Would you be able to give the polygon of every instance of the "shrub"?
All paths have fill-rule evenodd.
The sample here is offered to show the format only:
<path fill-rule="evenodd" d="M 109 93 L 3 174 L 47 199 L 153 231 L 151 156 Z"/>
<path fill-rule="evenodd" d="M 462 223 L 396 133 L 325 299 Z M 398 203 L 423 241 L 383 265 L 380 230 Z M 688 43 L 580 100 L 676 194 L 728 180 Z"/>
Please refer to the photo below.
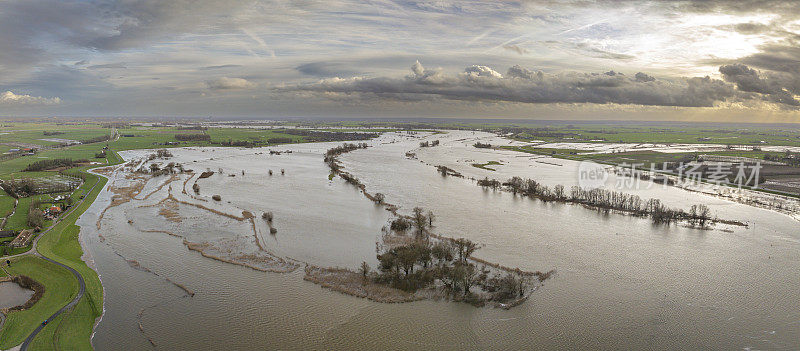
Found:
<path fill-rule="evenodd" d="M 212 196 L 212 199 L 216 201 L 221 201 L 221 196 L 217 194 L 216 194 Z"/>
<path fill-rule="evenodd" d="M 407 229 L 411 227 L 411 222 L 408 220 L 404 218 L 397 218 L 391 222 L 390 227 L 392 230 L 397 231 L 403 232 L 407 230 Z"/>

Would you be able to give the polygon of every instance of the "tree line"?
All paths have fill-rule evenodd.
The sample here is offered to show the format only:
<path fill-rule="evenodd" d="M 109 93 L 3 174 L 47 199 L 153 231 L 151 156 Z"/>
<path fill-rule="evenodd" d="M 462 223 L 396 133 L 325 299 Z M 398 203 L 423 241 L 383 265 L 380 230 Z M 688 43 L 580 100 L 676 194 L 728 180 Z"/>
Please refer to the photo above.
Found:
<path fill-rule="evenodd" d="M 88 163 L 89 161 L 85 159 L 74 160 L 70 158 L 58 158 L 54 159 L 49 159 L 36 161 L 30 164 L 23 169 L 23 171 L 28 172 L 42 171 L 55 168 L 64 167 L 72 167 L 78 164 L 83 163 Z"/>
<path fill-rule="evenodd" d="M 359 149 L 366 149 L 369 145 L 366 143 L 345 143 L 340 146 L 335 147 L 327 150 L 325 155 L 324 160 L 331 170 L 330 180 L 333 176 L 338 175 L 347 182 L 358 187 L 363 189 L 363 184 L 354 176 L 349 173 L 342 171 L 342 167 L 339 163 L 337 159 L 339 155 Z"/>
<path fill-rule="evenodd" d="M 335 147 L 327 150 L 325 156 L 325 162 L 329 162 L 336 157 L 342 154 L 353 151 L 359 149 L 365 149 L 369 146 L 365 143 L 345 143 L 340 146 Z"/>
<path fill-rule="evenodd" d="M 486 188 L 497 189 L 505 188 L 513 193 L 536 198 L 546 201 L 554 201 L 575 203 L 593 207 L 606 212 L 613 210 L 629 213 L 639 216 L 646 216 L 651 218 L 654 223 L 669 223 L 681 220 L 685 220 L 705 226 L 711 218 L 710 211 L 707 206 L 701 204 L 692 206 L 688 213 L 680 209 L 673 209 L 666 206 L 658 199 L 651 199 L 645 200 L 636 195 L 599 188 L 588 189 L 573 185 L 567 194 L 564 186 L 559 184 L 551 188 L 532 179 L 524 179 L 520 177 L 513 177 L 504 183 L 488 177 L 478 181 L 478 185 Z"/>
<path fill-rule="evenodd" d="M 352 140 L 370 140 L 379 136 L 379 133 L 363 132 L 324 131 L 320 131 L 303 129 L 278 129 L 274 131 L 285 134 L 301 136 L 305 137 L 306 140 L 313 142 L 326 142 Z"/>
<path fill-rule="evenodd" d="M 207 134 L 201 133 L 183 133 L 179 134 L 175 134 L 174 136 L 176 140 L 183 141 L 209 141 L 211 140 L 211 136 Z"/>
<path fill-rule="evenodd" d="M 95 137 L 78 140 L 83 144 L 88 144 L 102 142 L 108 141 L 112 138 L 108 135 L 103 135 Z"/>

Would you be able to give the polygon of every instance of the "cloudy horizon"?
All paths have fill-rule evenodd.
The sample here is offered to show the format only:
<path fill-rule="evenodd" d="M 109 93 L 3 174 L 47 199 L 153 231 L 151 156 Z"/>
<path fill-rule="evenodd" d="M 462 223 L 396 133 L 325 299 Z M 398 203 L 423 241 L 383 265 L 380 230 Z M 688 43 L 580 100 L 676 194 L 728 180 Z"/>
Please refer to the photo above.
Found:
<path fill-rule="evenodd" d="M 488 2 L 476 1 L 170 1 L 81 1 L 13 0 L 0 3 L 0 116 L 58 116 L 305 117 L 565 119 L 664 120 L 754 122 L 800 122 L 800 4 L 790 1 L 585 1 L 581 0 Z"/>

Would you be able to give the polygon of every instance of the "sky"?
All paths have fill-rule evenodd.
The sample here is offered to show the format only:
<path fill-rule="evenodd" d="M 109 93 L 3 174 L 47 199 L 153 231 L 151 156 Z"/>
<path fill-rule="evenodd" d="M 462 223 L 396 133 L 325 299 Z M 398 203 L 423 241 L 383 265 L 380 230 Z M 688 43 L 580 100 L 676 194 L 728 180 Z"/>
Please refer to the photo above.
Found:
<path fill-rule="evenodd" d="M 558 0 L 554 1 L 405 1 L 297 0 L 263 1 L 152 0 L 86 1 L 0 0 L 0 116 L 223 117 L 283 118 L 288 117 L 412 118 L 417 117 L 458 118 L 723 121 L 800 123 L 800 2 L 763 0 L 695 1 Z"/>

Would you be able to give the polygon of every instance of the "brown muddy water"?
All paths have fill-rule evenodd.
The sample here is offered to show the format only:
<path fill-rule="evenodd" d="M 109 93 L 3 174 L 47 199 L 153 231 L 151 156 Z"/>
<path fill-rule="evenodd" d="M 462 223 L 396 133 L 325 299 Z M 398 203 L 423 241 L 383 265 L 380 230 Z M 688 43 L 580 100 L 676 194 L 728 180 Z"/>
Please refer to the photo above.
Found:
<path fill-rule="evenodd" d="M 34 291 L 20 287 L 17 283 L 10 282 L 0 282 L 0 309 L 15 307 L 22 305 L 30 299 L 33 295 Z"/>
<path fill-rule="evenodd" d="M 381 192 L 405 214 L 418 205 L 436 212 L 435 233 L 453 237 L 466 237 L 485 245 L 475 256 L 500 264 L 532 271 L 558 270 L 527 302 L 508 311 L 440 301 L 382 304 L 333 292 L 302 280 L 302 267 L 290 273 L 271 273 L 210 259 L 188 249 L 182 241 L 199 242 L 237 241 L 240 252 L 252 252 L 258 244 L 276 256 L 316 265 L 354 268 L 364 260 L 375 266 L 375 244 L 391 215 L 340 179 L 329 180 L 322 154 L 337 143 L 292 145 L 272 149 L 295 151 L 290 154 L 268 155 L 267 149 L 206 148 L 173 150 L 173 160 L 199 172 L 223 168 L 224 173 L 197 181 L 201 191 L 197 199 L 190 196 L 196 175 L 181 190 L 188 175 L 166 185 L 167 175 L 148 181 L 136 199 L 108 209 L 95 225 L 113 195 L 106 189 L 79 221 L 83 246 L 102 279 L 105 291 L 105 312 L 93 338 L 95 349 L 193 349 L 558 349 L 581 348 L 610 349 L 799 349 L 800 339 L 800 223 L 785 215 L 678 189 L 655 187 L 632 191 L 645 198 L 658 197 L 670 206 L 684 208 L 704 202 L 721 218 L 748 221 L 750 228 L 721 226 L 711 231 L 674 226 L 655 226 L 647 219 L 600 213 L 578 206 L 543 202 L 479 188 L 469 179 L 441 177 L 431 165 L 444 164 L 474 178 L 486 176 L 503 180 L 514 175 L 535 178 L 546 184 L 575 184 L 575 163 L 547 158 L 548 165 L 527 154 L 470 148 L 476 140 L 503 142 L 490 135 L 470 132 L 451 132 L 447 134 L 416 136 L 389 133 L 370 143 L 373 147 L 340 156 L 345 169 L 359 178 L 371 193 Z M 169 195 L 238 216 L 244 209 L 256 215 L 256 226 L 183 204 L 171 206 L 178 219 L 159 215 L 159 202 Z M 471 162 L 503 161 L 495 172 L 470 167 Z M 259 215 L 271 210 L 277 234 L 271 235 Z M 420 137 L 442 140 L 442 146 L 419 149 Z M 118 172 L 108 185 L 125 185 L 124 172 Z M 148 152 L 136 151 L 122 153 L 127 160 L 140 158 Z M 406 151 L 416 151 L 418 159 L 405 158 Z M 222 195 L 219 204 L 210 199 L 213 194 Z M 190 297 L 177 283 L 195 293 Z"/>

